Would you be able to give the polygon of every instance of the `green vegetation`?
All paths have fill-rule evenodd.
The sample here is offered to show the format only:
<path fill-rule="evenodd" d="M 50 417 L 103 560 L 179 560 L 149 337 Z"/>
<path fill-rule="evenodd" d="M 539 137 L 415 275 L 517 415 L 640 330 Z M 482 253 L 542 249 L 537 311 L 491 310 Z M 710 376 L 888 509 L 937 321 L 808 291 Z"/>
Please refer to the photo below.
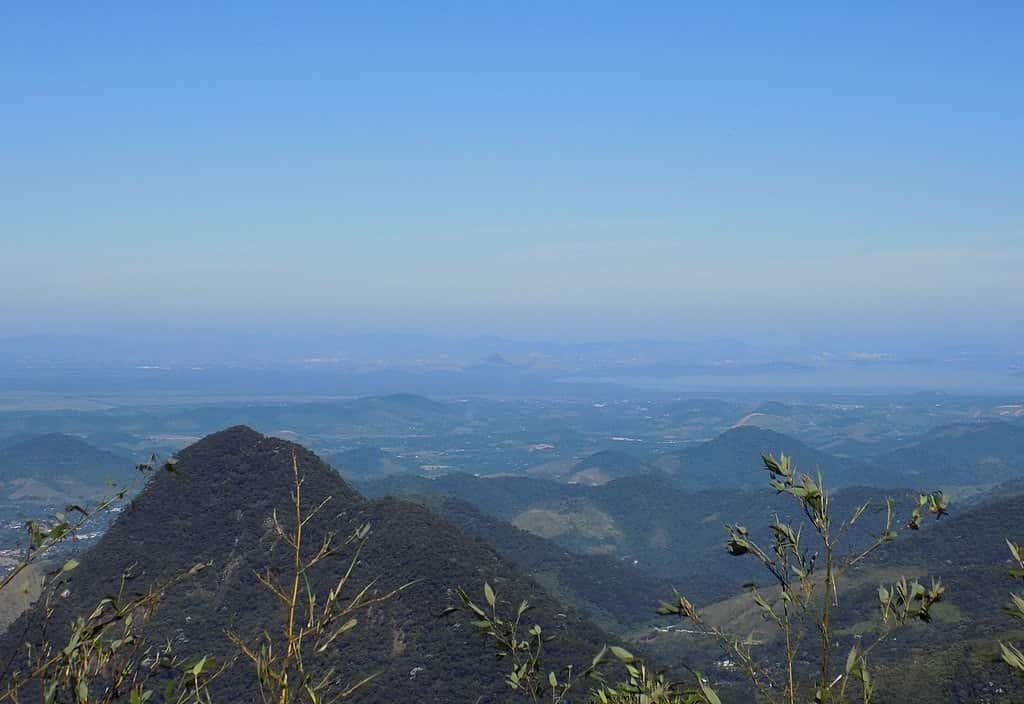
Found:
<path fill-rule="evenodd" d="M 939 482 L 944 486 L 996 484 L 1024 476 L 1024 426 L 1003 422 L 987 422 L 978 424 L 943 426 L 932 430 L 912 443 L 880 456 L 875 462 L 899 476 L 910 478 L 920 477 Z"/>
<path fill-rule="evenodd" d="M 50 433 L 28 438 L 7 447 L 0 448 L 0 496 L 27 502 L 68 501 L 100 497 L 109 491 L 111 485 L 131 481 L 133 465 L 131 461 L 95 447 L 75 437 L 60 433 Z"/>
<path fill-rule="evenodd" d="M 130 590 L 117 604 L 115 619 L 124 619 L 136 605 L 134 594 L 151 595 L 152 610 L 133 622 L 132 643 L 170 644 L 193 659 L 175 659 L 182 669 L 203 662 L 200 678 L 204 695 L 215 701 L 254 701 L 264 692 L 278 702 L 283 681 L 301 701 L 329 701 L 358 687 L 360 701 L 379 702 L 418 698 L 433 701 L 463 701 L 473 694 L 504 702 L 495 664 L 478 656 L 471 635 L 434 617 L 453 599 L 452 584 L 482 577 L 513 590 L 537 594 L 537 613 L 561 636 L 553 654 L 566 662 L 583 662 L 607 636 L 561 606 L 483 543 L 473 540 L 423 507 L 393 500 L 368 502 L 349 488 L 332 469 L 301 447 L 239 427 L 209 437 L 180 453 L 170 471 L 157 473 L 96 545 L 51 585 L 58 598 L 42 603 L 20 617 L 0 642 L 0 663 L 8 663 L 4 681 L 17 669 L 23 682 L 36 672 L 25 656 L 25 644 L 67 644 L 75 637 L 77 617 L 90 614 L 107 595 L 121 593 L 122 583 Z M 145 649 L 118 649 L 119 669 L 138 673 L 153 663 Z M 86 622 L 87 633 L 108 643 L 120 639 L 112 630 L 96 631 Z M 301 521 L 287 519 L 296 515 L 295 468 L 301 477 Z M 162 667 L 153 676 L 169 681 L 171 671 Z M 58 538 L 47 523 L 45 541 Z M 337 535 L 356 536 L 349 542 L 333 538 Z M 294 530 L 302 524 L 301 542 Z"/>
<path fill-rule="evenodd" d="M 571 484 L 581 484 L 594 486 L 604 484 L 612 480 L 652 473 L 658 471 L 657 468 L 625 452 L 614 450 L 604 450 L 588 456 L 569 466 L 561 479 Z"/>
<path fill-rule="evenodd" d="M 72 558 L 37 582 L 32 579 L 50 553 L 82 531 L 92 521 L 122 499 L 129 489 L 124 487 L 89 510 L 78 505 L 68 506 L 68 516 L 61 512 L 47 522 L 31 522 L 28 527 L 30 546 L 24 558 L 0 580 L 0 595 L 6 594 L 28 580 L 41 596 L 34 609 L 38 620 L 40 638 L 25 641 L 23 652 L 9 654 L 0 689 L 0 702 L 20 703 L 29 692 L 40 692 L 39 699 L 46 704 L 110 704 L 123 701 L 138 704 L 152 699 L 158 681 L 167 704 L 209 703 L 206 685 L 224 671 L 209 657 L 190 662 L 178 655 L 171 641 L 160 643 L 145 639 L 143 630 L 168 592 L 209 566 L 200 562 L 164 581 L 152 583 L 140 593 L 131 594 L 129 584 L 137 575 L 129 568 L 121 573 L 117 591 L 98 600 L 90 609 L 74 614 L 60 636 L 50 636 L 59 601 L 69 594 L 68 584 L 81 562 Z M 137 465 L 141 472 L 153 472 L 154 464 Z"/>
<path fill-rule="evenodd" d="M 418 472 L 418 468 L 402 461 L 396 456 L 377 447 L 361 446 L 347 451 L 328 455 L 324 459 L 348 479 L 363 478 L 378 478 L 396 474 Z"/>
<path fill-rule="evenodd" d="M 587 687 L 591 702 L 608 704 L 720 704 L 719 697 L 699 673 L 695 673 L 696 686 L 684 687 L 668 681 L 663 675 L 651 673 L 647 665 L 621 646 L 603 646 L 585 667 L 574 670 L 572 665 L 549 670 L 545 646 L 556 638 L 546 635 L 540 624 L 527 620 L 532 606 L 525 600 L 516 605 L 501 600 L 490 583 L 483 584 L 483 602 L 478 605 L 464 589 L 457 589 L 460 604 L 447 608 L 443 615 L 461 611 L 467 615 L 472 626 L 488 640 L 498 659 L 506 663 L 505 682 L 511 690 L 533 704 L 545 701 L 555 704 L 569 703 L 571 694 Z M 625 668 L 626 679 L 608 686 L 604 672 L 610 656 Z"/>
<path fill-rule="evenodd" d="M 345 700 L 377 676 L 370 674 L 349 684 L 340 684 L 333 678 L 333 669 L 317 661 L 324 652 L 335 647 L 336 641 L 358 625 L 356 616 L 391 599 L 409 587 L 411 583 L 382 594 L 373 591 L 374 581 L 353 590 L 349 584 L 370 531 L 370 524 L 362 524 L 339 547 L 334 531 L 327 532 L 313 551 L 309 552 L 304 542 L 305 528 L 330 502 L 330 496 L 309 508 L 303 505 L 302 488 L 305 481 L 293 450 L 292 461 L 294 482 L 292 495 L 293 521 L 289 529 L 284 527 L 275 510 L 272 514 L 273 531 L 292 553 L 292 568 L 286 581 L 281 581 L 269 567 L 256 578 L 284 607 L 286 615 L 280 638 L 275 639 L 267 629 L 254 644 L 232 630 L 227 635 L 254 668 L 262 700 L 267 704 L 306 701 L 315 704 Z M 340 548 L 355 546 L 347 566 L 331 589 L 322 595 L 312 590 L 309 576 L 317 565 L 338 553 Z"/>
<path fill-rule="evenodd" d="M 799 473 L 789 455 L 761 458 L 776 494 L 729 489 L 688 492 L 671 476 L 640 473 L 591 487 L 520 478 L 485 479 L 452 474 L 432 481 L 405 475 L 388 483 L 435 497 L 366 501 L 315 455 L 294 444 L 236 427 L 191 446 L 158 472 L 156 462 L 141 466 L 149 483 L 89 553 L 65 550 L 131 491 L 123 488 L 108 503 L 72 505 L 49 520 L 28 523 L 24 563 L 2 577 L 0 596 L 18 591 L 21 597 L 0 602 L 12 608 L 43 581 L 39 599 L 0 640 L 1 701 L 33 701 L 25 692 L 52 689 L 54 702 L 133 701 L 165 695 L 175 702 L 360 700 L 509 701 L 525 696 L 546 701 L 655 702 L 824 701 L 987 701 L 1015 686 L 999 660 L 1021 670 L 1021 631 L 993 609 L 1005 599 L 1000 537 L 1024 509 L 1024 497 L 996 494 L 927 527 L 924 516 L 946 514 L 944 494 L 906 494 L 877 504 L 865 488 L 826 489 L 820 475 Z M 681 590 L 661 611 L 682 619 L 662 627 L 653 610 L 672 582 Z M 434 616 L 448 606 L 472 615 L 470 626 Z M 728 526 L 728 552 L 713 548 L 724 516 L 740 519 Z M 505 521 L 544 515 L 552 540 L 538 536 L 544 526 L 527 520 L 520 530 Z M 501 659 L 480 658 L 478 634 L 482 633 Z M 1024 597 L 1015 596 L 1008 608 L 1018 623 L 1024 619 Z M 1019 547 L 1010 540 L 1015 577 L 1024 576 Z M 454 587 L 487 583 L 481 600 Z M 454 488 L 487 510 L 444 496 Z M 528 606 L 502 597 L 530 594 Z M 605 632 L 578 617 L 577 612 L 599 623 Z"/>
<path fill-rule="evenodd" d="M 811 698 L 823 704 L 844 704 L 857 688 L 864 704 L 871 702 L 876 692 L 867 657 L 897 631 L 914 622 L 931 622 L 932 607 L 942 599 L 945 588 L 934 580 L 929 588 L 900 576 L 892 585 L 879 585 L 877 593 L 882 625 L 873 641 L 852 646 L 839 670 L 833 660 L 835 617 L 833 611 L 839 608 L 839 583 L 847 573 L 897 537 L 894 499 L 885 500 L 885 522 L 872 542 L 848 554 L 841 554 L 842 539 L 870 509 L 870 501 L 858 506 L 846 521 L 837 520 L 820 471 L 816 479 L 796 470 L 789 456 L 763 456 L 762 461 L 776 493 L 788 496 L 798 505 L 803 525 L 774 519 L 771 548 L 762 548 L 743 524 L 727 524 L 727 552 L 733 556 L 751 555 L 775 583 L 771 591 L 749 585 L 750 599 L 764 618 L 778 629 L 784 642 L 783 661 L 766 663 L 755 651 L 757 639 L 730 634 L 707 621 L 691 601 L 677 592 L 673 603 L 663 603 L 658 613 L 679 616 L 719 643 L 738 662 L 756 690 L 758 701 L 791 704 Z M 541 655 L 545 641 L 541 625 L 535 624 L 522 634 L 529 605 L 525 600 L 509 613 L 499 609 L 496 591 L 485 582 L 483 606 L 476 603 L 460 588 L 461 609 L 473 619 L 472 624 L 490 640 L 498 656 L 509 661 L 506 683 L 534 703 L 543 700 L 562 702 L 581 679 L 601 679 L 601 667 L 607 650 L 602 649 L 585 670 L 574 674 L 570 667 L 545 672 Z M 625 649 L 615 645 L 610 651 L 627 666 L 628 680 L 611 687 L 603 684 L 592 692 L 593 701 L 719 702 L 719 698 L 704 677 L 696 673 L 697 686 L 681 690 L 661 675 L 650 676 L 646 666 Z M 919 531 L 925 510 L 939 518 L 947 513 L 947 501 L 940 493 L 920 495 L 905 528 Z M 818 633 L 817 673 L 803 671 L 802 641 L 812 632 Z"/>
<path fill-rule="evenodd" d="M 1018 647 L 1011 643 L 1004 642 L 1000 644 L 1002 658 L 1008 665 L 1019 673 L 1024 674 L 1024 654 Z M 1024 548 L 1019 544 L 1007 541 L 1015 565 L 1010 571 L 1010 575 L 1016 578 L 1024 579 Z M 1011 597 L 1011 602 L 1006 609 L 1013 618 L 1024 621 L 1024 595 L 1013 593 Z"/>
<path fill-rule="evenodd" d="M 570 486 L 523 478 L 477 478 L 464 475 L 451 475 L 431 480 L 403 476 L 359 486 L 371 496 L 382 494 L 453 496 L 472 504 L 482 511 L 552 541 L 571 552 L 590 555 L 606 555 L 623 560 L 659 580 L 680 585 L 697 604 L 728 598 L 740 585 L 759 576 L 755 565 L 729 559 L 719 548 L 723 516 L 748 525 L 763 522 L 765 516 L 777 515 L 786 521 L 798 518 L 796 508 L 782 497 L 762 491 L 727 489 L 689 492 L 665 475 L 648 475 L 613 481 L 598 487 Z M 850 488 L 835 490 L 831 498 L 836 510 L 847 515 L 874 497 L 874 489 Z M 900 511 L 911 512 L 918 495 L 904 490 L 894 495 Z M 879 529 L 885 516 L 874 509 L 861 517 L 860 527 Z M 868 540 L 862 530 L 843 536 L 854 547 Z"/>
<path fill-rule="evenodd" d="M 25 566 L 0 591 L 0 631 L 4 630 L 36 601 L 40 595 L 45 582 L 45 576 L 49 569 L 45 561 Z"/>
<path fill-rule="evenodd" d="M 815 478 L 797 471 L 789 456 L 762 456 L 773 490 L 796 501 L 803 519 L 798 525 L 776 519 L 771 525 L 772 547 L 763 549 L 743 524 L 727 524 L 727 551 L 734 556 L 752 556 L 772 578 L 775 588 L 770 592 L 750 585 L 750 597 L 768 622 L 777 627 L 784 641 L 784 662 L 764 664 L 757 659 L 754 641 L 729 634 L 708 623 L 690 601 L 677 593 L 675 602 L 663 605 L 660 613 L 679 615 L 721 643 L 740 664 L 764 701 L 795 703 L 812 692 L 815 702 L 843 704 L 854 681 L 865 703 L 872 700 L 875 689 L 866 658 L 874 649 L 911 621 L 931 621 L 931 607 L 942 599 L 945 589 L 934 580 L 930 587 L 902 577 L 891 585 L 880 585 L 877 592 L 883 627 L 872 642 L 851 647 L 843 668 L 837 670 L 833 655 L 835 619 L 833 610 L 839 608 L 839 581 L 852 569 L 886 544 L 896 540 L 894 499 L 886 499 L 886 518 L 882 528 L 867 546 L 848 554 L 840 554 L 840 541 L 870 509 L 870 501 L 860 506 L 844 522 L 836 518 L 821 472 Z M 811 686 L 800 682 L 801 641 L 811 631 L 818 633 L 820 645 L 814 657 L 819 670 Z M 941 494 L 921 495 L 906 527 L 918 531 L 924 509 L 939 517 L 946 513 L 947 503 Z"/>
<path fill-rule="evenodd" d="M 810 468 L 829 467 L 834 486 L 898 486 L 901 478 L 882 468 L 864 462 L 838 457 L 811 447 L 793 437 L 750 425 L 730 429 L 710 441 L 686 447 L 660 456 L 655 463 L 679 482 L 681 487 L 690 490 L 720 488 L 753 488 L 759 486 L 759 479 L 756 469 L 762 455 L 768 447 L 792 457 L 795 464 Z"/>
<path fill-rule="evenodd" d="M 581 555 L 564 549 L 552 542 L 482 513 L 467 502 L 446 498 L 421 498 L 417 500 L 467 533 L 492 546 L 521 571 L 535 580 L 550 594 L 588 619 L 611 633 L 620 634 L 656 620 L 650 608 L 657 603 L 669 587 L 669 583 L 654 577 L 639 567 L 606 555 Z M 709 585 L 705 591 L 715 588 Z"/>

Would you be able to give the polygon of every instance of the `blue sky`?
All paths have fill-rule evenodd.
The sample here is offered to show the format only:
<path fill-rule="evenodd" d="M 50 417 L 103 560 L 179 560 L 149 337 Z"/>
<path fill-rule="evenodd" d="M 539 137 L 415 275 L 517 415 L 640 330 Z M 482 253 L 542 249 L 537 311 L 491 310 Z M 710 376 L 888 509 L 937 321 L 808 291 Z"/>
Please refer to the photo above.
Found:
<path fill-rule="evenodd" d="M 13 333 L 95 326 L 255 326 L 547 336 L 564 338 L 753 336 L 789 330 L 794 334 L 1014 336 L 1024 327 L 1024 179 L 1024 3 L 275 3 L 81 3 L 0 5 L 0 326 Z"/>

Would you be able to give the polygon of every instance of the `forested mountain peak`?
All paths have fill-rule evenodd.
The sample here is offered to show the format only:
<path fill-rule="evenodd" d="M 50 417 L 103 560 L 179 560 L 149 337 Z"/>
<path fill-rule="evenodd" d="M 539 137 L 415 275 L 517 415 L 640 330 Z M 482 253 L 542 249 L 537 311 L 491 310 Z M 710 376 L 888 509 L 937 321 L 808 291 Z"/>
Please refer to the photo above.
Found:
<path fill-rule="evenodd" d="M 274 532 L 274 513 L 286 529 L 295 523 L 291 497 L 294 487 L 293 456 L 301 477 L 302 503 L 305 513 L 327 501 L 303 529 L 311 553 L 332 532 L 342 541 L 363 525 L 371 530 L 353 574 L 354 590 L 375 580 L 372 593 L 383 593 L 405 584 L 413 584 L 398 597 L 362 613 L 357 626 L 322 656 L 322 664 L 348 680 L 376 672 L 381 673 L 362 701 L 444 701 L 448 702 L 505 701 L 508 697 L 501 668 L 475 634 L 457 619 L 438 620 L 437 614 L 452 601 L 452 589 L 461 586 L 476 592 L 486 579 L 508 599 L 529 599 L 535 606 L 530 618 L 559 639 L 552 644 L 552 661 L 584 664 L 606 639 L 602 632 L 559 604 L 490 547 L 464 533 L 426 508 L 395 499 L 368 502 L 315 454 L 297 444 L 261 434 L 241 425 L 210 435 L 180 452 L 168 471 L 161 469 L 66 578 L 67 593 L 50 625 L 65 626 L 74 614 L 87 613 L 105 596 L 117 593 L 124 573 L 131 573 L 130 589 L 135 593 L 204 563 L 210 566 L 169 592 L 147 628 L 147 637 L 156 642 L 186 643 L 193 655 L 229 656 L 233 648 L 223 635 L 230 631 L 257 642 L 261 633 L 279 631 L 284 615 L 280 602 L 255 578 L 256 572 L 287 575 L 292 566 L 292 552 Z M 308 572 L 309 588 L 321 596 L 332 588 L 353 557 L 352 549 L 340 549 Z M 254 701 L 256 682 L 248 667 L 239 664 L 215 683 L 218 700 Z M 39 635 L 40 609 L 23 614 L 0 643 L 0 663 Z"/>

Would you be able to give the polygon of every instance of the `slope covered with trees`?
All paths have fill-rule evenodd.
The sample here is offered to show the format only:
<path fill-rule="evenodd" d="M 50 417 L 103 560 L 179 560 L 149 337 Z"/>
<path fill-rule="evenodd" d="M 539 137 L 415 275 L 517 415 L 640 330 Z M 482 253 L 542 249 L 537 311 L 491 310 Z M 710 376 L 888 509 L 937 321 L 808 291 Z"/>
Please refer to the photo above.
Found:
<path fill-rule="evenodd" d="M 749 564 L 730 560 L 721 549 L 725 536 L 723 524 L 732 519 L 751 526 L 767 523 L 775 516 L 789 517 L 794 509 L 781 498 L 763 490 L 724 489 L 686 492 L 669 476 L 654 474 L 616 480 L 600 486 L 567 485 L 550 481 L 451 475 L 434 480 L 399 477 L 359 485 L 369 496 L 416 495 L 451 497 L 466 501 L 485 513 L 555 543 L 571 552 L 587 555 L 608 555 L 684 590 L 700 603 L 727 597 L 757 573 Z M 837 512 L 849 514 L 866 501 L 879 498 L 879 490 L 850 487 L 836 491 L 833 497 Z M 885 511 L 877 501 L 864 517 L 863 525 L 877 525 Z M 917 494 L 902 489 L 895 494 L 901 507 L 910 506 Z"/>
<path fill-rule="evenodd" d="M 58 640 L 71 615 L 90 611 L 104 596 L 118 593 L 123 575 L 129 574 L 128 590 L 136 593 L 202 563 L 210 566 L 169 591 L 146 628 L 146 637 L 153 643 L 169 641 L 198 655 L 229 656 L 235 648 L 223 635 L 229 631 L 255 644 L 263 632 L 276 630 L 285 616 L 279 602 L 255 576 L 288 574 L 292 556 L 274 529 L 274 516 L 288 524 L 293 452 L 297 461 L 309 510 L 330 498 L 303 529 L 313 550 L 332 530 L 343 536 L 368 523 L 372 530 L 355 567 L 352 590 L 374 581 L 370 593 L 382 593 L 412 582 L 400 596 L 362 613 L 356 626 L 316 659 L 324 670 L 334 668 L 335 677 L 349 682 L 371 673 L 381 673 L 362 693 L 362 701 L 425 701 L 476 702 L 481 696 L 497 702 L 507 699 L 500 667 L 481 649 L 478 635 L 461 622 L 436 618 L 451 601 L 453 587 L 491 582 L 506 593 L 529 597 L 535 606 L 529 617 L 555 636 L 551 653 L 564 663 L 585 663 L 606 639 L 603 633 L 567 610 L 485 544 L 470 537 L 426 508 L 399 500 L 366 501 L 312 453 L 296 445 L 239 426 L 208 437 L 183 451 L 170 471 L 157 474 L 65 580 L 66 596 L 58 601 L 49 636 Z M 39 640 L 42 614 L 38 608 L 23 615 L 4 636 L 0 650 L 7 667 L 16 666 L 25 642 Z M 254 701 L 256 678 L 240 662 L 213 683 L 215 701 Z M 344 551 L 329 556 L 308 572 L 311 592 L 326 595 L 353 557 Z"/>
<path fill-rule="evenodd" d="M 361 446 L 348 450 L 328 455 L 324 458 L 326 462 L 335 468 L 347 479 L 358 479 L 381 478 L 396 474 L 411 473 L 416 471 L 417 467 L 403 461 L 397 456 L 378 447 L 372 446 Z"/>
<path fill-rule="evenodd" d="M 134 476 L 132 461 L 97 448 L 76 437 L 61 433 L 49 433 L 30 437 L 0 449 L 0 489 L 7 498 L 22 500 L 57 500 L 99 495 L 105 491 L 111 482 L 122 482 Z"/>
<path fill-rule="evenodd" d="M 946 485 L 969 485 L 992 484 L 1021 479 L 1024 475 L 1024 424 L 1004 422 L 985 422 L 976 424 L 947 425 L 934 429 L 915 441 L 877 457 L 874 462 L 908 481 L 924 481 Z"/>
<path fill-rule="evenodd" d="M 794 437 L 749 425 L 734 428 L 706 442 L 686 446 L 658 458 L 655 464 L 674 477 L 681 487 L 691 490 L 722 488 L 755 488 L 762 486 L 763 472 L 759 469 L 762 453 L 784 453 L 792 457 L 795 463 L 807 471 L 826 470 L 833 486 L 905 486 L 900 479 L 879 466 L 835 456 L 810 447 Z"/>
<path fill-rule="evenodd" d="M 656 577 L 629 561 L 606 555 L 588 555 L 572 552 L 554 543 L 481 512 L 466 501 L 444 497 L 409 497 L 414 501 L 419 501 L 462 529 L 491 546 L 523 572 L 540 583 L 548 591 L 592 621 L 612 632 L 621 634 L 656 620 L 655 610 L 672 590 L 671 582 Z M 709 575 L 705 577 L 697 576 L 691 584 L 692 593 L 705 600 L 728 589 L 726 580 Z"/>

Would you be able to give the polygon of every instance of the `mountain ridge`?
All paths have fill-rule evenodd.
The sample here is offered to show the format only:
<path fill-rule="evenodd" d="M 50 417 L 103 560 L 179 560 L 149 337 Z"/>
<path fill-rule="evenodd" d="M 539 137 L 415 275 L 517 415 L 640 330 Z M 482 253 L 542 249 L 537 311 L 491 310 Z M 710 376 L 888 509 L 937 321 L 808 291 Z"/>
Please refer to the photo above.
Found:
<path fill-rule="evenodd" d="M 65 433 L 55 432 L 30 436 L 12 444 L 0 447 L 0 486 L 10 496 L 31 486 L 38 486 L 37 497 L 48 499 L 55 497 L 77 498 L 102 494 L 111 482 L 126 483 L 135 477 L 132 460 L 98 448 L 79 438 Z"/>
<path fill-rule="evenodd" d="M 523 576 L 495 551 L 421 506 L 393 499 L 369 502 L 309 450 L 288 441 L 262 435 L 243 425 L 209 435 L 179 453 L 173 471 L 156 474 L 67 578 L 68 597 L 60 603 L 61 615 L 88 609 L 106 594 L 115 593 L 123 570 L 133 565 L 135 590 L 207 561 L 211 567 L 169 594 L 146 629 L 153 639 L 185 639 L 197 654 L 226 655 L 231 649 L 221 634 L 230 630 L 250 639 L 280 623 L 280 606 L 256 580 L 252 572 L 267 568 L 287 575 L 291 558 L 274 537 L 270 515 L 276 510 L 282 522 L 288 521 L 293 452 L 303 477 L 303 494 L 313 505 L 326 496 L 334 497 L 304 530 L 312 547 L 333 530 L 343 537 L 360 525 L 371 523 L 371 534 L 362 551 L 356 577 L 361 584 L 379 578 L 378 591 L 420 579 L 399 598 L 365 612 L 340 648 L 324 655 L 324 663 L 350 679 L 375 671 L 383 673 L 363 695 L 365 701 L 425 700 L 474 703 L 482 694 L 497 702 L 510 700 L 502 671 L 478 636 L 457 619 L 436 619 L 458 585 L 475 592 L 486 579 L 508 599 L 529 599 L 537 607 L 531 615 L 559 640 L 552 643 L 552 661 L 585 663 L 608 638 L 600 631 L 557 603 L 535 582 Z M 247 669 L 237 667 L 217 681 L 215 694 L 227 701 L 251 701 L 255 680 Z M 348 563 L 340 554 L 325 561 L 309 574 L 313 590 L 327 590 Z M 0 642 L 0 651 L 8 654 L 21 646 L 17 633 L 33 634 L 39 611 L 25 613 Z"/>

